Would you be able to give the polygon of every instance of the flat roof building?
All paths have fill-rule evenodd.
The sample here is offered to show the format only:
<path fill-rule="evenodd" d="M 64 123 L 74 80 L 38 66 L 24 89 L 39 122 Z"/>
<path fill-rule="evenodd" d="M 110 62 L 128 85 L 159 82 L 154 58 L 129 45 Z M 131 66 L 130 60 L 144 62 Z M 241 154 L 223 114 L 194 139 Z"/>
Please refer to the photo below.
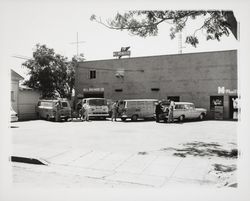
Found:
<path fill-rule="evenodd" d="M 236 105 L 237 101 L 237 50 L 230 50 L 226 51 L 222 51 L 194 53 L 140 57 L 80 62 L 76 70 L 76 80 L 75 84 L 76 96 L 79 99 L 89 97 L 103 97 L 114 100 L 123 99 L 147 98 L 154 99 L 171 99 L 175 101 L 182 101 L 193 102 L 196 106 L 206 108 L 209 112 L 208 117 L 218 119 L 233 119 L 237 109 Z"/>

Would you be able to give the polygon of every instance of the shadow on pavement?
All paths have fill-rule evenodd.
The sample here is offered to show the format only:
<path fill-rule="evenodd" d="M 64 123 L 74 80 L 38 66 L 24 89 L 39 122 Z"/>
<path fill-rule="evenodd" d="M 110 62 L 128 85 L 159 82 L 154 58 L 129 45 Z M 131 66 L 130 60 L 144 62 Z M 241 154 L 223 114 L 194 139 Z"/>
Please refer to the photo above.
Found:
<path fill-rule="evenodd" d="M 10 126 L 10 128 L 19 128 L 19 126 Z"/>
<path fill-rule="evenodd" d="M 189 155 L 194 156 L 212 156 L 230 158 L 237 158 L 238 156 L 238 150 L 236 149 L 226 150 L 219 148 L 222 146 L 216 143 L 210 143 L 200 142 L 194 141 L 196 142 L 181 144 L 185 147 L 181 149 L 179 148 L 171 148 L 173 147 L 165 148 L 161 149 L 161 151 L 174 151 L 173 155 L 181 157 L 185 157 Z"/>

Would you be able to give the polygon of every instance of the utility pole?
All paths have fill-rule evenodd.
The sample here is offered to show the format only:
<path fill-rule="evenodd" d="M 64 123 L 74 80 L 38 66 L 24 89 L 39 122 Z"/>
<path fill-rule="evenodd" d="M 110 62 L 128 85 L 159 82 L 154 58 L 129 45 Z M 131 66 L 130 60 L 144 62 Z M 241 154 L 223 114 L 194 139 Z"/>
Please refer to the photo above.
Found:
<path fill-rule="evenodd" d="M 76 42 L 72 42 L 71 44 L 76 44 L 76 53 L 77 53 L 76 55 L 78 58 L 79 54 L 79 44 L 81 43 L 85 43 L 85 41 L 79 41 L 78 38 L 78 33 L 77 31 Z"/>
<path fill-rule="evenodd" d="M 182 38 L 182 31 L 180 31 L 178 35 L 178 53 L 181 54 L 182 54 L 182 50 L 186 47 L 184 45 L 183 47 Z"/>

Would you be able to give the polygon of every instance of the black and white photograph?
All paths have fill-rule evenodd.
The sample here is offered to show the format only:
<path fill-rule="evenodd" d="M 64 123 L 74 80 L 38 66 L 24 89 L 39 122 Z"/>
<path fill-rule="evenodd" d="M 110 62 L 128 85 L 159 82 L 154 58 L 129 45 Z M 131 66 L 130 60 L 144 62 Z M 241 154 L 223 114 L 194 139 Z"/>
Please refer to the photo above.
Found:
<path fill-rule="evenodd" d="M 246 21 L 250 17 L 246 12 L 249 7 L 245 1 L 229 2 L 198 4 L 182 2 L 145 1 L 145 6 L 142 1 L 105 1 L 55 0 L 49 1 L 11 0 L 1 2 L 0 15 L 1 34 L 1 85 L 4 89 L 2 94 L 1 137 L 1 186 L 0 200 L 114 200 L 108 197 L 113 191 L 115 200 L 223 200 L 249 200 L 249 194 L 246 190 L 249 185 L 249 147 L 247 101 L 247 62 L 247 37 L 249 32 Z"/>

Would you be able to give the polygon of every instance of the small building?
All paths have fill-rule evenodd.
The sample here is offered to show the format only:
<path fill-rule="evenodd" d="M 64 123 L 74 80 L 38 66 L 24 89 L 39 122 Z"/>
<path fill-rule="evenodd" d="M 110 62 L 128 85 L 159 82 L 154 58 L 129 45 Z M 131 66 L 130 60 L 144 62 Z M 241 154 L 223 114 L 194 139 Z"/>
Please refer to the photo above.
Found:
<path fill-rule="evenodd" d="M 185 101 L 192 102 L 198 107 L 202 107 L 208 109 L 208 117 L 214 119 L 233 119 L 237 110 L 238 91 L 237 82 L 237 50 L 230 50 L 226 51 L 220 51 L 182 54 L 141 57 L 91 61 L 79 62 L 76 72 L 76 78 L 75 87 L 77 99 L 89 97 L 103 97 L 114 100 L 123 99 L 151 98 L 164 99 L 171 99 L 175 101 Z"/>
<path fill-rule="evenodd" d="M 19 81 L 24 79 L 23 77 L 13 70 L 11 68 L 11 106 L 16 113 L 18 114 L 18 110 L 19 94 Z"/>
<path fill-rule="evenodd" d="M 26 86 L 22 86 L 19 82 L 24 79 L 23 77 L 13 70 L 11 68 L 11 105 L 13 109 L 18 115 L 18 119 L 21 120 L 27 120 L 36 119 L 37 117 L 36 110 L 36 106 L 38 102 L 40 96 L 40 92 L 36 90 L 34 90 Z"/>
<path fill-rule="evenodd" d="M 37 114 L 36 109 L 38 101 L 40 97 L 40 92 L 31 88 L 24 86 L 20 85 L 22 86 L 19 86 L 19 93 L 18 110 L 18 114 L 19 120 L 26 120 L 37 119 Z"/>

